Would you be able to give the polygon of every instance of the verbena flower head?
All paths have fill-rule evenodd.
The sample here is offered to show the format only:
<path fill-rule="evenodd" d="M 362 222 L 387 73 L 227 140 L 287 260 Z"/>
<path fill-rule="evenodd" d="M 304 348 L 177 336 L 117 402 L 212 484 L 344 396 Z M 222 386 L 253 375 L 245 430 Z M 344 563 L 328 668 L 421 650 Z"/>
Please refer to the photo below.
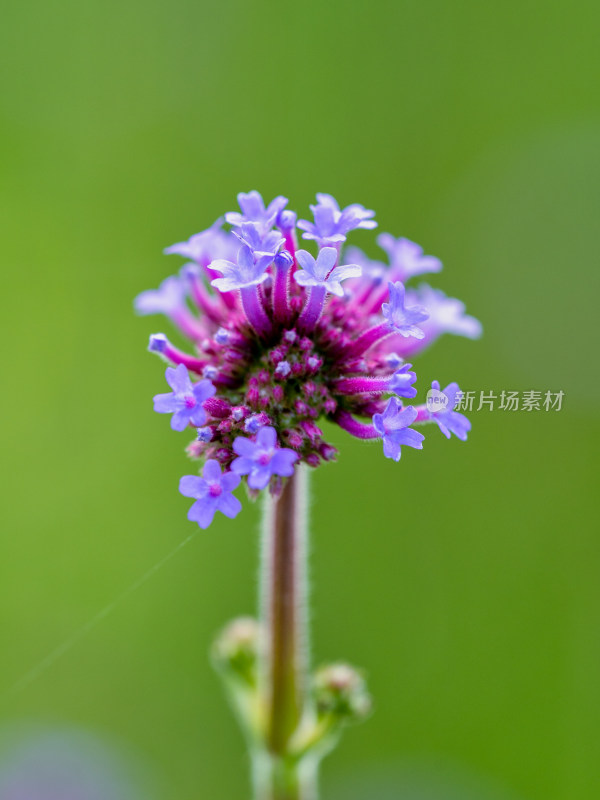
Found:
<path fill-rule="evenodd" d="M 319 194 L 313 209 L 314 222 L 298 219 L 281 196 L 266 205 L 257 191 L 238 195 L 240 211 L 224 214 L 231 231 L 224 230 L 220 220 L 207 230 L 166 250 L 192 260 L 157 289 L 140 294 L 135 303 L 138 313 L 164 313 L 191 343 L 187 351 L 172 344 L 164 333 L 152 335 L 149 349 L 168 362 L 167 379 L 172 392 L 155 396 L 155 411 L 172 414 L 171 426 L 179 431 L 190 428 L 194 436 L 187 453 L 205 465 L 202 476 L 185 476 L 180 491 L 196 500 L 189 517 L 205 528 L 218 511 L 234 517 L 241 507 L 231 493 L 243 479 L 252 495 L 267 488 L 275 495 L 300 462 L 313 467 L 336 458 L 336 450 L 324 437 L 318 421 L 326 418 L 360 440 L 382 440 L 384 456 L 398 462 L 402 445 L 421 450 L 424 436 L 411 426 L 435 422 L 445 435 L 465 439 L 471 423 L 455 410 L 459 395 L 458 384 L 450 383 L 442 393 L 435 381 L 431 387 L 447 397 L 439 407 L 407 405 L 417 394 L 417 374 L 406 360 L 447 332 L 474 338 L 481 334 L 480 322 L 465 314 L 464 304 L 427 285 L 406 288 L 404 282 L 418 274 L 438 272 L 442 264 L 411 241 L 383 234 L 377 239 L 391 262 L 373 261 L 355 246 L 341 250 L 351 230 L 375 228 L 374 213 L 355 203 L 342 209 L 330 195 Z M 298 228 L 313 251 L 298 249 Z"/>

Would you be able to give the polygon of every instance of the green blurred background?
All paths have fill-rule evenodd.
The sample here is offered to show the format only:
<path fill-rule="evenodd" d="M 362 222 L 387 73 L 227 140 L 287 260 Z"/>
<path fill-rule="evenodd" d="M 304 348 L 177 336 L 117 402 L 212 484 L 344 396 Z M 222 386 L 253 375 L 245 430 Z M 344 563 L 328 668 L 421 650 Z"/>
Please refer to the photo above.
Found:
<path fill-rule="evenodd" d="M 134 318 L 131 298 L 177 269 L 180 260 L 161 255 L 162 248 L 206 227 L 235 204 L 235 193 L 256 188 L 268 198 L 283 192 L 303 217 L 317 190 L 376 209 L 381 229 L 413 238 L 446 264 L 434 284 L 463 299 L 484 324 L 485 337 L 478 343 L 448 337 L 416 362 L 421 382 L 458 380 L 465 389 L 565 391 L 562 412 L 476 412 L 467 445 L 430 431 L 423 452 L 406 452 L 400 465 L 332 430 L 341 460 L 313 474 L 312 610 L 315 660 L 345 658 L 368 669 L 377 711 L 365 725 L 351 729 L 324 767 L 324 800 L 373 800 L 511 797 L 523 800 L 586 800 L 600 795 L 600 601 L 598 527 L 598 358 L 591 348 L 597 330 L 598 262 L 595 230 L 600 198 L 599 5 L 595 2 L 304 1 L 300 3 L 108 0 L 12 3 L 5 6 L 0 34 L 2 181 L 2 513 L 0 607 L 2 721 L 82 728 L 135 753 L 149 766 L 160 800 L 228 799 L 248 797 L 244 747 L 207 660 L 209 642 L 225 620 L 255 609 L 258 507 L 249 506 L 235 524 L 222 519 L 197 537 L 50 667 L 16 693 L 9 690 L 19 679 L 192 532 L 177 482 L 188 469 L 184 443 L 152 409 L 151 396 L 164 389 L 161 364 L 145 351 L 148 333 L 169 328 L 161 319 Z M 374 236 L 360 231 L 352 241 L 375 255 Z"/>

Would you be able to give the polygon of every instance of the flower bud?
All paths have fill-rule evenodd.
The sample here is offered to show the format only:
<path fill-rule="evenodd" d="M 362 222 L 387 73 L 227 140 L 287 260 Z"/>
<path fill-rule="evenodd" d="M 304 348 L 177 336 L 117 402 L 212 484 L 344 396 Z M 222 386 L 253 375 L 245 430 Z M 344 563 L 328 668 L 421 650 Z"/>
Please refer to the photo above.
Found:
<path fill-rule="evenodd" d="M 215 341 L 220 345 L 226 345 L 230 342 L 231 338 L 231 334 L 226 328 L 220 327 L 217 331 L 214 337 Z"/>
<path fill-rule="evenodd" d="M 283 360 L 278 363 L 276 368 L 274 372 L 275 376 L 279 378 L 286 378 L 290 374 L 291 370 L 291 366 L 289 362 L 285 360 Z"/>
<path fill-rule="evenodd" d="M 220 669 L 231 671 L 247 683 L 254 684 L 256 679 L 256 666 L 260 636 L 260 627 L 258 622 L 250 617 L 240 617 L 229 623 L 219 635 L 213 645 L 213 658 L 216 666 Z"/>
<path fill-rule="evenodd" d="M 150 335 L 148 350 L 152 352 L 164 353 L 168 345 L 168 340 L 166 336 L 160 333 Z"/>
<path fill-rule="evenodd" d="M 279 228 L 283 231 L 290 231 L 295 227 L 296 223 L 297 216 L 295 212 L 288 210 L 282 210 L 279 214 L 277 218 L 277 224 Z M 283 252 L 287 254 L 287 251 L 283 251 Z"/>
<path fill-rule="evenodd" d="M 336 663 L 319 668 L 313 676 L 313 695 L 317 708 L 317 712 L 321 715 L 330 715 L 341 721 L 357 721 L 367 716 L 371 709 L 371 699 L 361 673 L 351 666 L 344 663 Z"/>
<path fill-rule="evenodd" d="M 299 432 L 295 431 L 290 431 L 287 436 L 288 442 L 291 447 L 298 448 L 302 446 L 303 442 L 303 437 Z"/>
<path fill-rule="evenodd" d="M 331 445 L 327 443 L 323 443 L 319 448 L 319 452 L 322 458 L 326 461 L 332 461 L 336 459 L 337 455 L 337 449 Z"/>
<path fill-rule="evenodd" d="M 286 250 L 282 250 L 274 257 L 274 262 L 276 269 L 286 271 L 294 264 L 294 260 L 290 253 Z"/>
<path fill-rule="evenodd" d="M 231 410 L 231 406 L 225 399 L 217 397 L 210 397 L 203 404 L 206 411 L 212 416 L 219 419 L 223 419 L 228 417 Z"/>
<path fill-rule="evenodd" d="M 208 426 L 197 428 L 197 437 L 198 441 L 204 443 L 208 443 L 212 440 L 214 433 L 213 427 Z"/>

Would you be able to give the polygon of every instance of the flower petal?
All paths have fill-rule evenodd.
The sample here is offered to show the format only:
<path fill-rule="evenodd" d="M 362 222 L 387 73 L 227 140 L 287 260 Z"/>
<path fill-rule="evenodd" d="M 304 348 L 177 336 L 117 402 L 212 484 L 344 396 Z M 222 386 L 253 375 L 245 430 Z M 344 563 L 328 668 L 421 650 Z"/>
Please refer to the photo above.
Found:
<path fill-rule="evenodd" d="M 255 462 L 251 458 L 245 457 L 238 457 L 232 462 L 230 467 L 231 471 L 239 475 L 246 475 L 251 472 L 255 465 Z"/>
<path fill-rule="evenodd" d="M 384 456 L 398 462 L 401 457 L 401 448 L 399 444 L 391 439 L 388 435 L 383 440 L 383 448 Z"/>
<path fill-rule="evenodd" d="M 250 488 L 260 490 L 265 488 L 269 483 L 271 476 L 271 472 L 269 466 L 264 467 L 253 464 L 253 468 L 249 474 L 247 481 Z"/>
<path fill-rule="evenodd" d="M 216 393 L 216 389 L 209 379 L 204 379 L 193 385 L 193 394 L 198 403 L 202 403 Z"/>
<path fill-rule="evenodd" d="M 186 368 L 183 364 L 179 364 L 176 368 L 167 367 L 165 374 L 167 382 L 174 392 L 179 393 L 193 393 L 192 385 Z"/>
<path fill-rule="evenodd" d="M 296 251 L 296 260 L 306 272 L 310 275 L 314 277 L 315 273 L 315 265 L 316 263 L 314 257 L 308 251 L 300 249 Z"/>
<path fill-rule="evenodd" d="M 242 505 L 239 499 L 229 493 L 224 493 L 217 498 L 216 507 L 221 513 L 230 518 L 235 518 L 242 508 Z"/>
<path fill-rule="evenodd" d="M 220 481 L 221 477 L 221 469 L 220 465 L 218 461 L 214 459 L 210 459 L 206 461 L 203 470 L 203 476 L 207 481 L 214 482 Z"/>
<path fill-rule="evenodd" d="M 207 416 L 205 411 L 201 405 L 197 405 L 191 412 L 189 416 L 189 422 L 195 427 L 200 427 L 204 426 L 206 422 Z"/>
<path fill-rule="evenodd" d="M 316 263 L 316 267 L 315 274 L 323 281 L 333 269 L 338 258 L 338 252 L 336 248 L 330 247 L 322 247 L 319 252 Z"/>
<path fill-rule="evenodd" d="M 209 527 L 213 520 L 216 509 L 216 504 L 213 498 L 207 498 L 196 501 L 189 510 L 188 515 L 188 520 L 196 522 L 203 530 Z"/>
<path fill-rule="evenodd" d="M 259 446 L 266 449 L 275 447 L 277 442 L 277 435 L 274 427 L 266 426 L 259 430 L 256 441 Z"/>
<path fill-rule="evenodd" d="M 294 465 L 298 458 L 298 454 L 292 450 L 287 448 L 277 450 L 270 462 L 270 467 L 272 474 L 287 477 L 292 475 L 294 471 Z"/>
<path fill-rule="evenodd" d="M 237 455 L 249 458 L 253 457 L 255 450 L 255 443 L 246 437 L 238 437 L 234 440 L 233 449 Z"/>
<path fill-rule="evenodd" d="M 232 472 L 227 472 L 222 475 L 221 481 L 221 485 L 225 493 L 226 492 L 232 492 L 240 485 L 241 479 L 239 475 Z"/>
<path fill-rule="evenodd" d="M 179 489 L 181 494 L 187 497 L 192 497 L 197 499 L 204 496 L 207 491 L 206 481 L 198 476 L 187 475 L 180 478 Z"/>
<path fill-rule="evenodd" d="M 154 403 L 154 411 L 160 413 L 174 413 L 180 406 L 180 401 L 178 401 L 174 393 L 157 394 L 153 399 Z"/>
<path fill-rule="evenodd" d="M 176 431 L 180 432 L 184 430 L 188 426 L 190 418 L 190 412 L 188 408 L 184 408 L 174 413 L 171 419 L 171 428 Z"/>
<path fill-rule="evenodd" d="M 422 449 L 422 443 L 425 437 L 421 433 L 410 428 L 406 428 L 396 433 L 393 437 L 402 445 L 406 445 L 416 449 Z"/>

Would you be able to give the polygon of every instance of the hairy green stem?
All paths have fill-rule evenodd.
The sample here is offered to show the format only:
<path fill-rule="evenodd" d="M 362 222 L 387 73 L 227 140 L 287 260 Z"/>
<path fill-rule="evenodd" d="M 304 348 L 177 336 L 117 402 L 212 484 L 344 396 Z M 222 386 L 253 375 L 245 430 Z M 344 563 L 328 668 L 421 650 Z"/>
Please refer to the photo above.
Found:
<path fill-rule="evenodd" d="M 265 649 L 260 678 L 266 700 L 266 751 L 257 755 L 255 762 L 255 782 L 258 800 L 313 800 L 316 767 L 309 763 L 299 764 L 289 755 L 289 743 L 301 720 L 306 698 L 308 653 L 306 588 L 307 582 L 307 468 L 301 465 L 286 482 L 278 499 L 266 498 L 261 564 L 261 613 L 266 635 Z"/>

